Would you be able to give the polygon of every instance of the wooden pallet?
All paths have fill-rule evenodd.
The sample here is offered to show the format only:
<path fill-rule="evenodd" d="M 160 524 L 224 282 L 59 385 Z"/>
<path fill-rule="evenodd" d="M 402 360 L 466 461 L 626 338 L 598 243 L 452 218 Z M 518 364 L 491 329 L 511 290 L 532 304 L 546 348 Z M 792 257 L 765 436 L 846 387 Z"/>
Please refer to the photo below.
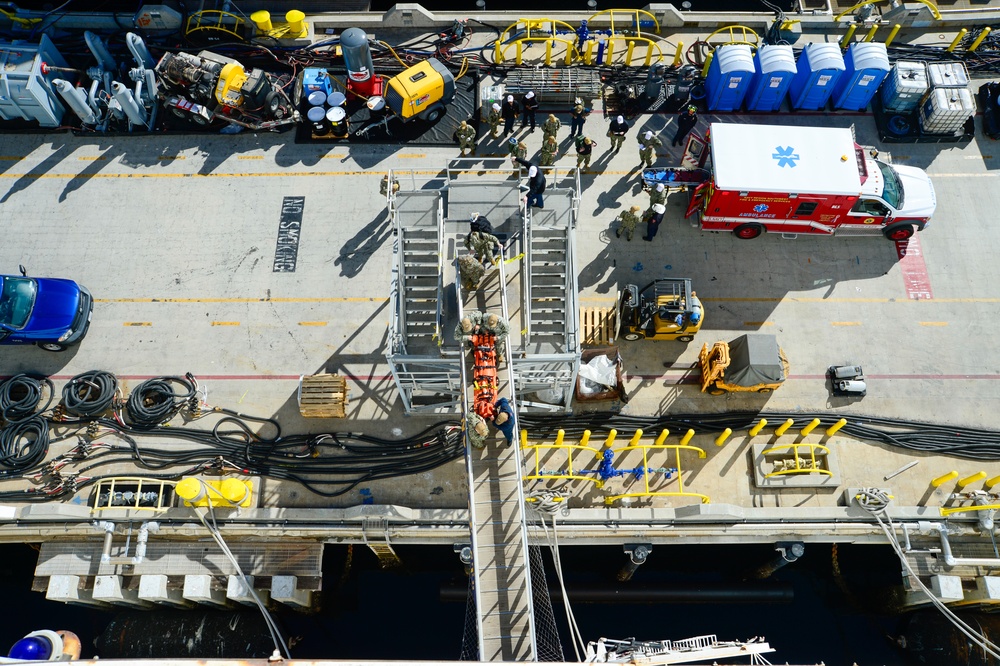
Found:
<path fill-rule="evenodd" d="M 606 346 L 615 343 L 616 313 L 616 308 L 580 307 L 580 317 L 582 337 L 582 344 L 589 346 Z"/>
<path fill-rule="evenodd" d="M 345 418 L 348 401 L 348 390 L 346 378 L 333 374 L 319 374 L 301 377 L 298 392 L 298 401 L 300 414 L 307 418 Z"/>

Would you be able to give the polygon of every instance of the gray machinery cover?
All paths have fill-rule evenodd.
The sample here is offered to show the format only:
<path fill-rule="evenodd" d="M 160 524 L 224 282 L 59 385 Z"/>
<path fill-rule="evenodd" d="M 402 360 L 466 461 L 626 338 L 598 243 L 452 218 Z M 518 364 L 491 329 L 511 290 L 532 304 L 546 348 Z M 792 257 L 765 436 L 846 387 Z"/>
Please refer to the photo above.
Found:
<path fill-rule="evenodd" d="M 730 364 L 725 373 L 725 383 L 747 387 L 759 384 L 769 384 L 780 383 L 785 380 L 784 368 L 779 353 L 778 344 L 774 335 L 762 334 L 746 334 L 735 339 L 729 343 L 730 351 Z"/>

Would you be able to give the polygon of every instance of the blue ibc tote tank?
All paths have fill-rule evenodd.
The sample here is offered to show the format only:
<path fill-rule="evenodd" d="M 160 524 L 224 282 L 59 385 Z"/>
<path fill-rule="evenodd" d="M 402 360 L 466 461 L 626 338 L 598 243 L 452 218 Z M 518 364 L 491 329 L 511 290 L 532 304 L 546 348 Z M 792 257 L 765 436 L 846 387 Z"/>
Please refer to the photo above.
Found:
<path fill-rule="evenodd" d="M 866 108 L 891 69 L 885 44 L 872 42 L 855 42 L 850 46 L 845 57 L 845 71 L 834 88 L 833 99 L 835 108 L 860 111 Z"/>
<path fill-rule="evenodd" d="M 756 72 L 752 78 L 746 98 L 747 111 L 776 111 L 780 109 L 796 71 L 796 64 L 792 45 L 764 45 L 759 48 L 755 56 Z"/>
<path fill-rule="evenodd" d="M 820 110 L 825 107 L 840 77 L 845 69 L 845 64 L 839 45 L 834 43 L 813 43 L 806 46 L 797 61 L 797 72 L 790 85 L 790 95 L 792 107 L 798 110 Z"/>
<path fill-rule="evenodd" d="M 730 44 L 716 48 L 705 83 L 707 107 L 712 111 L 734 111 L 740 108 L 755 71 L 754 59 L 749 45 L 741 44 Z"/>

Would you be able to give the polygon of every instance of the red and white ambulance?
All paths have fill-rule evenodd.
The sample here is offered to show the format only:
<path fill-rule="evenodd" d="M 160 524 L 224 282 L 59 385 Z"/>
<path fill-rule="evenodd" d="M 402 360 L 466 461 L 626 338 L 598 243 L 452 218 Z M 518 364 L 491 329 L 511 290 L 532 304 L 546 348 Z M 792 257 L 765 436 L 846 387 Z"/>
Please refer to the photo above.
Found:
<path fill-rule="evenodd" d="M 762 233 L 846 235 L 882 235 L 891 240 L 905 240 L 928 225 L 936 206 L 935 191 L 928 175 L 919 168 L 895 165 L 858 145 L 851 128 L 834 128 L 712 123 L 708 135 L 708 148 L 694 136 L 688 145 L 684 164 L 710 168 L 712 177 L 693 191 L 687 217 L 697 213 L 703 230 L 729 230 L 742 239 L 753 239 Z"/>

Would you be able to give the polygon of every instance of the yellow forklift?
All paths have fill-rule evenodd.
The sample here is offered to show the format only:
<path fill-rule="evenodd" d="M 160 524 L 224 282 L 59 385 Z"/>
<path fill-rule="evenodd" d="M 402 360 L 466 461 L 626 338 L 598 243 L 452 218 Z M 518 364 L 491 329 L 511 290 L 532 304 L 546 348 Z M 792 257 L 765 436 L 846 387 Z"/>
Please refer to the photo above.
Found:
<path fill-rule="evenodd" d="M 620 297 L 620 333 L 625 340 L 633 341 L 638 339 L 692 341 L 704 322 L 703 306 L 691 286 L 691 280 L 687 278 L 663 278 L 654 281 L 641 290 L 634 284 L 627 284 Z"/>
<path fill-rule="evenodd" d="M 728 392 L 746 392 L 769 393 L 780 387 L 789 374 L 789 364 L 774 335 L 760 334 L 745 334 L 728 343 L 723 341 L 717 342 L 710 347 L 705 343 L 699 355 L 699 365 L 702 374 L 701 391 L 714 395 L 721 395 Z"/>

